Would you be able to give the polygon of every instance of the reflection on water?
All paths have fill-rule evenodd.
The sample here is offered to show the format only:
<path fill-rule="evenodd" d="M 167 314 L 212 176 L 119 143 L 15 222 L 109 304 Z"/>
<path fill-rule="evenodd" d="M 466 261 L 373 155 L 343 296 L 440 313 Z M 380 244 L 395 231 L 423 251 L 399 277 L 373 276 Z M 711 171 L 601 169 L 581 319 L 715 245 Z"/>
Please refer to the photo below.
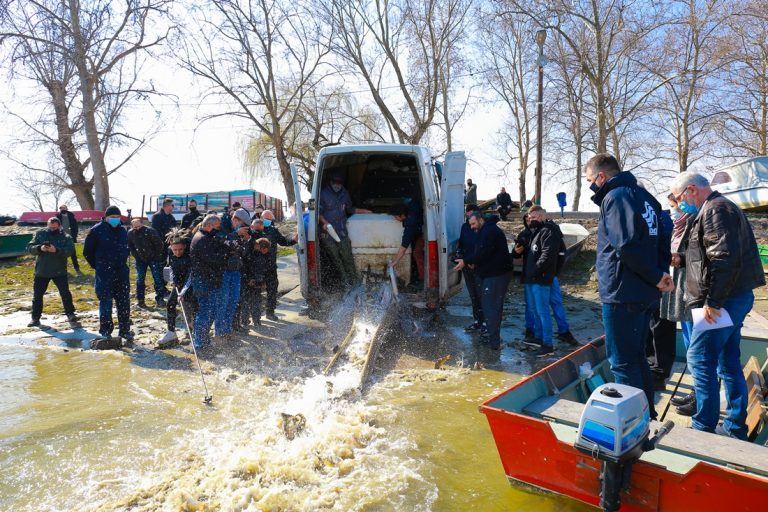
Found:
<path fill-rule="evenodd" d="M 206 510 L 407 510 L 411 511 L 518 510 L 588 510 L 572 501 L 519 492 L 507 484 L 484 417 L 477 410 L 479 402 L 520 377 L 508 371 L 475 371 L 451 365 L 445 369 L 390 369 L 360 399 L 354 374 L 343 368 L 333 376 L 286 374 L 283 378 L 266 368 L 256 371 L 232 370 L 224 360 L 203 364 L 215 403 L 211 408 L 203 405 L 201 384 L 187 353 L 178 349 L 167 354 L 75 351 L 0 344 L 0 510 L 191 510 L 205 505 Z M 283 414 L 302 414 L 306 419 L 306 428 L 290 441 L 282 428 Z M 441 348 L 450 346 L 450 325 L 427 342 Z M 290 363 L 273 360 L 273 369 Z M 458 352 L 473 353 L 459 342 Z M 504 356 L 514 368 L 514 357 Z"/>

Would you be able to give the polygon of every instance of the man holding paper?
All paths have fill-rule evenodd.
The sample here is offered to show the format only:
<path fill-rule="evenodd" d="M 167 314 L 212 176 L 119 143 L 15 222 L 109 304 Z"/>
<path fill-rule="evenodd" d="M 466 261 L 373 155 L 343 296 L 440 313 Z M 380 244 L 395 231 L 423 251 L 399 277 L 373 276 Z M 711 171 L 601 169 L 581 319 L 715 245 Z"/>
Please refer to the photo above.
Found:
<path fill-rule="evenodd" d="M 686 302 L 694 317 L 694 325 L 687 354 L 688 365 L 693 376 L 698 408 L 692 418 L 692 425 L 694 429 L 725 435 L 743 440 L 747 438 L 746 420 L 748 393 L 740 361 L 740 331 L 744 319 L 751 309 L 754 301 L 753 289 L 766 284 L 755 238 L 749 223 L 739 207 L 710 188 L 708 180 L 697 173 L 685 172 L 678 175 L 671 189 L 683 212 L 695 216 L 690 232 L 689 244 L 685 253 L 674 258 L 686 267 Z M 718 380 L 718 364 L 725 388 L 727 403 L 726 415 L 722 426 L 718 426 L 720 404 Z M 695 323 L 699 314 L 703 320 Z"/>

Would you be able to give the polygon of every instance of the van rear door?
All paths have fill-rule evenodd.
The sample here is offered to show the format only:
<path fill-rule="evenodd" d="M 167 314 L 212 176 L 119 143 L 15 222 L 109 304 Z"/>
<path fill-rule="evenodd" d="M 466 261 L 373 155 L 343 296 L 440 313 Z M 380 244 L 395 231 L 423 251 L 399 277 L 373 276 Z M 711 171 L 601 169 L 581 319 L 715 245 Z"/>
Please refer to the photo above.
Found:
<path fill-rule="evenodd" d="M 309 287 L 306 249 L 307 247 L 307 235 L 303 215 L 303 207 L 301 197 L 301 190 L 297 169 L 293 163 L 290 167 L 295 196 L 295 211 L 297 226 L 297 241 L 296 250 L 298 261 L 301 291 L 303 296 L 307 297 Z"/>
<path fill-rule="evenodd" d="M 466 161 L 465 152 L 447 152 L 440 181 L 439 220 L 439 241 L 440 245 L 439 266 L 440 299 L 446 299 L 461 287 L 461 276 L 460 272 L 453 270 L 456 252 L 462 223 L 464 222 L 464 181 L 466 169 Z"/>

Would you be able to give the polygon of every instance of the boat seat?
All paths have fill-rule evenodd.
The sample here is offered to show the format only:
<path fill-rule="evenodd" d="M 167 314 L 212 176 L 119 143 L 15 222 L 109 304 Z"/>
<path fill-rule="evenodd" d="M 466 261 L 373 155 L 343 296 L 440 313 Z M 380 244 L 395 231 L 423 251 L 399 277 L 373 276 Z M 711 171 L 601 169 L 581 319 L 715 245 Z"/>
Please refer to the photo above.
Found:
<path fill-rule="evenodd" d="M 768 448 L 754 444 L 687 428 L 675 428 L 659 442 L 659 448 L 738 470 L 744 470 L 768 476 Z M 524 408 L 523 412 L 532 416 L 578 428 L 584 404 L 550 395 L 536 400 Z M 663 425 L 657 421 L 652 421 L 650 426 L 651 434 Z"/>

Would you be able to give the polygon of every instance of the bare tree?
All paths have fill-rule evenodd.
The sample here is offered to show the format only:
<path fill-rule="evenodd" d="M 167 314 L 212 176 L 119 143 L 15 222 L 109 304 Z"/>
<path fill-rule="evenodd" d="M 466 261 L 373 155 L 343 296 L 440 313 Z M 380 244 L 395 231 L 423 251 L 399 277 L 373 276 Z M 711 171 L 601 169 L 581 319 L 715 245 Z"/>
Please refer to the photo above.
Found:
<path fill-rule="evenodd" d="M 139 87 L 138 82 L 143 56 L 153 47 L 164 41 L 170 28 L 156 35 L 148 29 L 151 23 L 168 14 L 166 9 L 172 0 L 123 0 L 121 9 L 109 0 L 9 0 L 0 38 L 14 42 L 13 55 L 16 63 L 22 62 L 30 69 L 30 73 L 48 92 L 57 134 L 53 136 L 37 123 L 24 122 L 28 128 L 59 148 L 69 184 L 83 208 L 105 209 L 110 200 L 108 178 L 140 150 L 155 130 L 151 128 L 141 137 L 120 130 L 127 107 L 156 93 L 152 87 Z M 107 168 L 105 156 L 110 147 L 121 147 L 116 163 Z M 79 89 L 79 111 L 75 117 L 70 111 L 74 102 L 70 87 Z M 81 143 L 87 150 L 88 158 L 82 161 L 77 155 Z M 89 181 L 85 176 L 85 170 L 89 166 L 93 172 Z M 81 129 L 84 136 L 79 143 L 75 136 Z M 48 173 L 57 174 L 58 169 L 49 169 Z"/>
<path fill-rule="evenodd" d="M 346 0 L 331 0 L 320 4 L 326 24 L 334 30 L 334 54 L 340 59 L 342 68 L 352 76 L 358 76 L 368 89 L 374 102 L 384 118 L 391 133 L 391 141 L 418 144 L 433 125 L 440 97 L 441 81 L 447 84 L 447 66 L 462 36 L 469 4 L 468 0 L 364 0 L 360 2 L 350 2 Z"/>
<path fill-rule="evenodd" d="M 497 12 L 491 11 L 479 17 L 480 22 L 478 27 L 481 52 L 488 59 L 488 69 L 483 76 L 489 89 L 503 107 L 506 115 L 502 136 L 498 142 L 507 159 L 507 166 L 516 161 L 519 195 L 521 204 L 526 200 L 526 176 L 532 164 L 532 155 L 535 151 L 536 81 L 536 56 L 535 45 L 531 45 L 531 22 L 523 16 L 514 14 L 502 16 Z"/>
<path fill-rule="evenodd" d="M 616 157 L 622 160 L 625 153 L 633 154 L 639 145 L 632 145 L 633 129 L 645 103 L 665 83 L 649 68 L 658 58 L 658 34 L 667 22 L 662 3 L 650 3 L 639 0 L 619 2 L 612 0 L 593 0 L 589 2 L 574 2 L 570 0 L 539 0 L 532 3 L 519 0 L 503 0 L 510 12 L 528 17 L 538 26 L 551 31 L 567 45 L 589 82 L 591 102 L 595 118 L 596 152 L 606 152 L 610 146 Z"/>
<path fill-rule="evenodd" d="M 333 90 L 317 87 L 308 91 L 297 114 L 297 119 L 284 134 L 285 152 L 297 166 L 299 173 L 299 180 L 310 190 L 314 179 L 315 162 L 318 151 L 325 147 L 354 142 L 363 143 L 382 142 L 386 140 L 386 135 L 381 132 L 382 128 L 380 116 L 368 107 L 360 107 L 340 85 Z M 275 150 L 271 137 L 264 133 L 248 139 L 245 152 L 245 168 L 248 178 L 252 181 L 258 177 L 268 175 L 275 157 Z"/>
<path fill-rule="evenodd" d="M 723 104 L 725 112 L 719 121 L 717 133 L 725 145 L 725 151 L 728 156 L 745 157 L 768 155 L 768 5 L 760 1 L 747 1 L 736 14 L 728 19 L 731 34 L 728 46 L 730 63 L 723 74 L 721 83 L 723 90 L 720 100 Z"/>
<path fill-rule="evenodd" d="M 225 110 L 204 115 L 203 120 L 226 116 L 248 120 L 260 134 L 256 138 L 270 141 L 289 203 L 295 200 L 290 169 L 287 137 L 300 118 L 305 95 L 329 74 L 323 70 L 322 63 L 328 51 L 328 42 L 317 35 L 323 32 L 309 9 L 301 2 L 283 2 L 272 0 L 255 0 L 251 2 L 240 2 L 236 0 L 209 0 L 195 10 L 194 31 L 187 34 L 188 43 L 182 61 L 184 67 L 210 84 L 207 94 L 224 100 L 230 107 Z"/>

